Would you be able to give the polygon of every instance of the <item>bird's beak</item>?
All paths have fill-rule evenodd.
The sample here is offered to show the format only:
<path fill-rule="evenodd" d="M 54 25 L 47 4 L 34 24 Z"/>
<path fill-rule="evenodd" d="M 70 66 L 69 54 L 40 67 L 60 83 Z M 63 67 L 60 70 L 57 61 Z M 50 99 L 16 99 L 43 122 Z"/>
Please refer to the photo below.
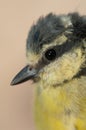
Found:
<path fill-rule="evenodd" d="M 22 69 L 14 78 L 11 83 L 11 85 L 14 85 L 19 84 L 28 80 L 32 79 L 36 76 L 38 72 L 37 69 L 33 68 L 32 68 L 28 65 Z"/>

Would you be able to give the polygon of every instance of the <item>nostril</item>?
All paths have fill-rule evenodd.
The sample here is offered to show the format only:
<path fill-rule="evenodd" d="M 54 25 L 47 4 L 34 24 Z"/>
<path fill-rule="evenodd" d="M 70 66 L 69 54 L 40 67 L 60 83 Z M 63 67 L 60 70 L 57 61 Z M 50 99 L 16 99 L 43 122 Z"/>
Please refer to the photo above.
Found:
<path fill-rule="evenodd" d="M 28 65 L 29 70 L 31 71 L 33 68 L 33 66 L 32 65 Z"/>
<path fill-rule="evenodd" d="M 30 67 L 29 69 L 31 72 L 32 68 L 32 67 Z"/>

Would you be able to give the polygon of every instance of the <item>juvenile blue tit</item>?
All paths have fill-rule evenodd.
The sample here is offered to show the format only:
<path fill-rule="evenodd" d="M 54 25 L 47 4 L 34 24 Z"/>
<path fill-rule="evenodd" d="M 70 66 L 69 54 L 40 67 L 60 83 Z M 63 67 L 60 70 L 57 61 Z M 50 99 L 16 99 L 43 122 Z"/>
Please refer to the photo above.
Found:
<path fill-rule="evenodd" d="M 15 77 L 12 81 L 10 85 L 15 85 L 31 79 L 33 80 L 36 86 L 34 89 L 35 89 L 35 97 L 34 114 L 37 130 L 86 130 L 86 16 L 81 16 L 77 13 L 72 13 L 65 15 L 56 15 L 52 13 L 51 13 L 44 17 L 40 17 L 39 19 L 31 28 L 28 35 L 26 47 L 26 54 L 28 62 L 27 66 L 22 69 Z"/>

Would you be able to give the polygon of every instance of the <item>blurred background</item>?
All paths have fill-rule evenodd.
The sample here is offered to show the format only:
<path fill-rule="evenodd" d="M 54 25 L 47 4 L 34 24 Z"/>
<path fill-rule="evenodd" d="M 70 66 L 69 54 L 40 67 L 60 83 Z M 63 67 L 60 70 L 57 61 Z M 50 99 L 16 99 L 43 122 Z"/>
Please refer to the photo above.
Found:
<path fill-rule="evenodd" d="M 15 86 L 10 86 L 10 83 L 14 76 L 25 66 L 27 62 L 25 54 L 26 42 L 27 35 L 29 30 L 31 26 L 41 15 L 45 15 L 50 12 L 53 12 L 57 14 L 61 14 L 71 12 L 78 12 L 83 15 L 84 14 L 86 14 L 86 0 L 0 0 L 0 130 L 35 130 L 34 120 L 33 115 L 34 93 L 34 88 L 33 84 L 30 83 L 32 82 L 28 82 Z"/>

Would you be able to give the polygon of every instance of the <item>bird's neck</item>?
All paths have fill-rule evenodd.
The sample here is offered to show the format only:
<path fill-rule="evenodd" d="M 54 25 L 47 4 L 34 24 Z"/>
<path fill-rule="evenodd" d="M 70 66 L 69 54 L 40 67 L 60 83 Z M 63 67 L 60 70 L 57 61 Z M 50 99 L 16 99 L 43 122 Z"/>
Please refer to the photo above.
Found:
<path fill-rule="evenodd" d="M 77 122 L 76 120 L 78 116 L 81 117 L 79 116 L 83 117 L 83 120 L 86 116 L 86 115 L 84 111 L 86 111 L 86 99 L 85 101 L 86 93 L 86 77 L 82 77 L 81 79 L 75 79 L 71 81 L 60 86 L 55 87 L 49 86 L 45 86 L 47 87 L 42 86 L 42 84 L 38 84 L 38 86 L 36 88 L 35 106 L 35 117 L 36 125 L 37 125 L 39 129 L 38 130 L 57 130 L 57 129 L 62 130 L 71 130 L 75 129 L 74 126 L 75 122 Z M 82 103 L 83 105 L 83 111 L 82 108 Z"/>
<path fill-rule="evenodd" d="M 36 99 L 38 103 L 39 105 L 40 103 L 40 107 L 41 107 L 45 110 L 43 111 L 48 111 L 48 114 L 50 111 L 50 114 L 52 110 L 52 112 L 55 111 L 53 112 L 57 111 L 57 107 L 59 106 L 59 108 L 57 114 L 60 110 L 62 114 L 62 111 L 64 111 L 64 108 L 68 110 L 66 111 L 69 111 L 71 109 L 76 112 L 77 111 L 78 113 L 78 107 L 77 105 L 79 101 L 80 103 L 79 99 L 81 98 L 79 98 L 81 95 L 81 93 L 83 98 L 86 94 L 86 77 L 83 77 L 79 79 L 74 79 L 66 83 L 60 85 L 56 87 L 51 86 L 47 86 L 43 84 L 40 83 L 36 88 Z M 77 103 L 75 102 L 76 100 L 77 102 Z M 82 90 L 84 89 L 85 91 Z"/>

